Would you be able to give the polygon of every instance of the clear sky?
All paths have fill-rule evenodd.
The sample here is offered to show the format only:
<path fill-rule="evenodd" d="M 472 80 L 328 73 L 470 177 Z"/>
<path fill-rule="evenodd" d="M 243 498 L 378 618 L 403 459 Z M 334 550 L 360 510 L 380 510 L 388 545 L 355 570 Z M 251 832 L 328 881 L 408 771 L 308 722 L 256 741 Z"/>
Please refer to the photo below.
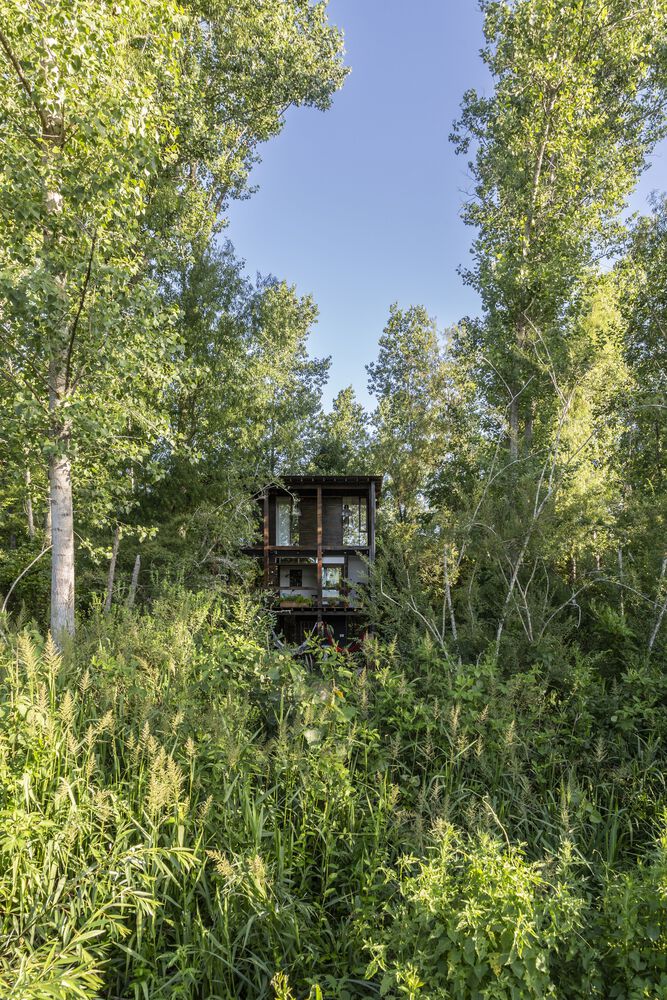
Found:
<path fill-rule="evenodd" d="M 282 134 L 265 146 L 251 181 L 260 187 L 251 199 L 231 205 L 227 233 L 250 272 L 271 273 L 296 285 L 299 292 L 312 294 L 321 312 L 311 343 L 311 354 L 332 356 L 331 377 L 325 400 L 350 383 L 362 401 L 368 403 L 364 365 L 374 359 L 391 303 L 424 305 L 443 328 L 477 309 L 477 295 L 464 285 L 456 269 L 467 262 L 472 233 L 459 221 L 460 206 L 470 185 L 464 158 L 456 157 L 448 137 L 463 92 L 471 86 L 489 92 L 489 79 L 478 54 L 482 44 L 481 17 L 475 0 L 330 0 L 330 19 L 344 30 L 350 74 L 328 113 L 299 108 L 289 114 Z M 661 152 L 632 202 L 639 208 L 652 188 L 667 186 L 667 152 Z"/>

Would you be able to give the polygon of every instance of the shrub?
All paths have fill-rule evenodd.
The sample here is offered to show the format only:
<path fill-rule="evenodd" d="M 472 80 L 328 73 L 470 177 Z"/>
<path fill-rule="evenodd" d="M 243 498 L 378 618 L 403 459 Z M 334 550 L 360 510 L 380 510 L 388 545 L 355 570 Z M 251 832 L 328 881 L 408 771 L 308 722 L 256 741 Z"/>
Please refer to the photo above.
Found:
<path fill-rule="evenodd" d="M 548 873 L 542 864 L 526 862 L 523 852 L 485 834 L 478 837 L 465 837 L 448 824 L 438 826 L 428 860 L 402 859 L 399 876 L 400 895 L 387 909 L 387 924 L 378 939 L 367 942 L 372 956 L 369 972 L 383 971 L 382 995 L 462 1000 L 505 1000 L 556 997 L 555 974 L 560 964 L 569 960 L 587 902 L 568 885 L 567 874 L 555 864 Z"/>
<path fill-rule="evenodd" d="M 667 830 L 661 837 L 653 854 L 630 871 L 623 873 L 609 873 L 600 922 L 598 947 L 602 955 L 602 970 L 604 985 L 604 995 L 613 1000 L 660 1000 L 667 997 Z"/>
<path fill-rule="evenodd" d="M 632 662 L 610 681 L 594 657 L 580 655 L 506 675 L 491 656 L 461 666 L 443 658 L 433 643 L 420 642 L 410 660 L 393 644 L 370 640 L 356 659 L 314 642 L 308 667 L 269 645 L 270 617 L 243 594 L 223 600 L 176 590 L 157 601 L 153 611 L 95 609 L 63 657 L 35 634 L 13 635 L 0 651 L 0 995 L 9 1000 L 273 1000 L 361 1000 L 379 995 L 442 998 L 657 998 L 665 996 L 665 842 L 654 845 L 657 820 L 664 822 L 667 714 L 660 664 Z"/>

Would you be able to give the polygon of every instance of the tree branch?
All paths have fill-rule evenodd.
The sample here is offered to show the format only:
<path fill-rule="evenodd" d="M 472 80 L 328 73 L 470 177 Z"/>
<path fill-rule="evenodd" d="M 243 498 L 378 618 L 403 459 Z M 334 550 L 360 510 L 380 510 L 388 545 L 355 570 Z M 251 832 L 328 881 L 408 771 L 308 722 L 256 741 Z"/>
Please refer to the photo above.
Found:
<path fill-rule="evenodd" d="M 12 50 L 10 43 L 5 34 L 0 29 L 0 45 L 4 51 L 18 78 L 23 89 L 33 106 L 38 116 L 42 129 L 42 133 L 46 134 L 48 130 L 48 119 L 46 113 L 41 107 L 27 79 L 24 74 L 20 63 Z"/>
<path fill-rule="evenodd" d="M 42 549 L 38 555 L 28 564 L 11 585 L 0 610 L 3 614 L 6 610 L 7 604 L 12 593 L 16 586 L 20 581 L 45 553 L 51 549 L 51 544 Z"/>
<path fill-rule="evenodd" d="M 92 237 L 90 253 L 87 268 L 82 287 L 77 311 L 71 328 L 67 352 L 65 370 L 65 393 L 69 392 L 70 382 L 72 353 L 79 321 L 82 313 L 90 280 L 97 237 L 97 232 L 95 232 Z"/>

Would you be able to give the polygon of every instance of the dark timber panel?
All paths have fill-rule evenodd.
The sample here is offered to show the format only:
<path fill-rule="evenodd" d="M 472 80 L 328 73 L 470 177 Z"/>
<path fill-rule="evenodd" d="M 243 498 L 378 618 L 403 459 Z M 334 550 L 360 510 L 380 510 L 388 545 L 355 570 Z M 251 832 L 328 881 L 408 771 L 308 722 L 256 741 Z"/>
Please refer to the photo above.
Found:
<path fill-rule="evenodd" d="M 317 544 L 317 510 L 315 498 L 306 497 L 302 497 L 300 501 L 300 507 L 301 515 L 299 521 L 299 545 L 304 546 L 311 546 L 315 547 Z"/>
<path fill-rule="evenodd" d="M 323 566 L 322 547 L 323 549 L 323 498 L 321 486 L 318 486 L 316 500 L 316 529 L 317 551 L 317 582 L 318 620 L 321 620 L 322 592 Z"/>
<path fill-rule="evenodd" d="M 269 494 L 269 543 L 272 547 L 276 545 L 276 498 L 275 494 Z"/>
<path fill-rule="evenodd" d="M 373 480 L 370 485 L 369 509 L 367 513 L 368 528 L 369 534 L 369 557 L 371 562 L 375 561 L 376 544 L 375 543 L 375 529 L 376 507 L 376 485 Z"/>
<path fill-rule="evenodd" d="M 341 547 L 343 543 L 342 510 L 342 497 L 324 497 L 323 506 L 323 543 L 325 547 Z"/>
<path fill-rule="evenodd" d="M 368 544 L 360 547 L 372 560 L 374 555 L 375 509 L 381 488 L 381 477 L 287 477 L 284 488 L 273 485 L 257 495 L 260 526 L 259 538 L 247 551 L 263 562 L 264 584 L 275 591 L 277 604 L 280 566 L 307 564 L 316 566 L 318 584 L 317 595 L 310 609 L 294 613 L 277 607 L 279 625 L 292 634 L 302 633 L 315 627 L 318 622 L 333 626 L 334 634 L 341 635 L 344 628 L 348 638 L 362 628 L 363 620 L 352 608 L 340 611 L 323 601 L 322 586 L 323 569 L 328 554 L 344 555 L 359 546 L 343 546 L 342 510 L 344 497 L 361 497 L 368 506 Z M 299 499 L 299 537 L 293 540 L 294 544 L 277 549 L 276 502 L 279 497 Z"/>

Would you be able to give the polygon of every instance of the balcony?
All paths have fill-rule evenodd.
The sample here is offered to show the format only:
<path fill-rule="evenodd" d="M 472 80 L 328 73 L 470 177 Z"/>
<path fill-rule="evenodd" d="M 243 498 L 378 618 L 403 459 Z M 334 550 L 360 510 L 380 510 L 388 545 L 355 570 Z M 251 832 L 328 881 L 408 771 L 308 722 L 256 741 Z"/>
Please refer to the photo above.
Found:
<path fill-rule="evenodd" d="M 307 587 L 300 588 L 284 587 L 275 587 L 274 592 L 276 606 L 282 611 L 301 611 L 336 610 L 342 612 L 357 609 L 361 606 L 357 596 L 351 589 L 344 587 L 339 590 L 329 589 L 323 591 L 320 598 L 317 588 Z"/>

